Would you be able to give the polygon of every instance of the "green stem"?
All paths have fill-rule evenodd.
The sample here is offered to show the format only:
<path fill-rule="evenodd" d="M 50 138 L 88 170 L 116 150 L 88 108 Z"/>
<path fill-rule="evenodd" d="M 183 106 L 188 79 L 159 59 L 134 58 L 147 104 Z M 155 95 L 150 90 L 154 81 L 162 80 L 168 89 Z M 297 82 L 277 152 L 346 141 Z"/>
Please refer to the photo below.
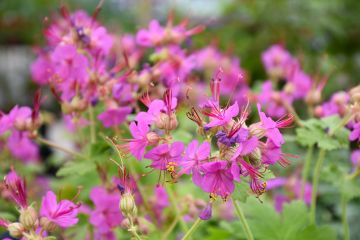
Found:
<path fill-rule="evenodd" d="M 94 110 L 92 106 L 91 107 L 91 103 L 88 109 L 89 109 L 90 126 L 90 139 L 92 144 L 96 143 L 96 128 L 95 130 L 96 125 L 94 116 Z"/>
<path fill-rule="evenodd" d="M 175 217 L 173 221 L 166 231 L 165 232 L 161 238 L 161 240 L 167 240 L 168 238 L 168 237 L 173 230 L 177 224 L 179 220 L 179 218 Z"/>
<path fill-rule="evenodd" d="M 40 142 L 42 144 L 47 145 L 53 148 L 57 149 L 75 157 L 83 158 L 87 158 L 86 157 L 72 150 L 59 145 L 58 144 L 51 141 L 43 138 L 41 137 L 37 137 L 38 142 Z"/>
<path fill-rule="evenodd" d="M 233 199 L 233 203 L 235 208 L 235 210 L 241 222 L 241 224 L 246 235 L 248 240 L 253 240 L 254 238 L 250 228 L 248 224 L 244 214 L 238 202 L 236 202 L 238 201 Z"/>
<path fill-rule="evenodd" d="M 191 239 L 190 238 L 191 236 L 196 230 L 199 226 L 202 221 L 199 217 L 193 224 L 191 227 L 186 233 L 182 239 L 183 240 Z"/>
<path fill-rule="evenodd" d="M 305 188 L 307 181 L 309 173 L 311 162 L 312 157 L 313 155 L 314 145 L 310 145 L 312 146 L 309 146 L 307 152 L 304 164 L 302 177 L 301 194 L 301 199 L 303 199 L 305 190 Z"/>
<path fill-rule="evenodd" d="M 321 169 L 325 158 L 326 150 L 322 149 L 320 149 L 318 158 L 316 163 L 313 177 L 312 188 L 312 198 L 310 210 L 310 222 L 315 225 L 316 209 L 317 192 L 319 181 L 320 176 L 321 172 Z"/>
<path fill-rule="evenodd" d="M 176 202 L 176 199 L 173 191 L 171 187 L 169 184 L 165 184 L 167 192 L 168 193 L 170 202 L 172 207 L 175 212 L 177 218 L 179 218 L 180 225 L 183 231 L 186 232 L 189 230 L 187 225 L 183 219 Z"/>
<path fill-rule="evenodd" d="M 343 239 L 345 240 L 349 240 L 350 238 L 349 227 L 347 219 L 347 199 L 345 195 L 345 191 L 343 190 L 342 189 L 341 202 L 341 216 L 343 231 Z M 344 185 L 346 180 L 344 178 L 342 186 L 343 185 Z"/>
<path fill-rule="evenodd" d="M 332 129 L 329 133 L 329 136 L 333 136 L 334 135 L 336 131 L 343 127 L 349 122 L 352 121 L 350 120 L 354 117 L 354 113 L 353 115 L 351 112 L 349 113 L 345 116 L 344 117 L 339 123 L 339 124 Z"/>

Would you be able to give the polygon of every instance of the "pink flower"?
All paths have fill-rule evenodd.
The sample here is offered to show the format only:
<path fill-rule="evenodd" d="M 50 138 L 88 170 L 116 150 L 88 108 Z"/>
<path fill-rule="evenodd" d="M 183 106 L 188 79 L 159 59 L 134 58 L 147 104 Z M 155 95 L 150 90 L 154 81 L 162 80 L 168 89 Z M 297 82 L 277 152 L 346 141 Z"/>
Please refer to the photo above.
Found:
<path fill-rule="evenodd" d="M 120 198 L 120 194 L 117 192 L 109 192 L 105 189 L 99 186 L 92 189 L 90 195 L 90 199 L 94 202 L 95 208 L 90 214 L 90 220 L 89 220 L 92 225 L 96 227 L 96 232 L 102 235 L 107 234 L 112 232 L 112 229 L 120 225 L 123 218 L 119 206 Z"/>
<path fill-rule="evenodd" d="M 129 128 L 133 138 L 128 140 L 129 142 L 127 145 L 128 150 L 139 160 L 143 160 L 142 159 L 144 155 L 145 149 L 148 145 L 157 143 L 159 139 L 158 135 L 157 134 L 153 132 L 149 132 L 150 128 L 149 127 L 146 123 L 140 122 L 139 121 L 137 125 L 135 122 L 131 122 Z"/>
<path fill-rule="evenodd" d="M 264 65 L 266 70 L 270 75 L 278 77 L 284 77 L 285 74 L 287 70 L 286 69 L 289 63 L 292 59 L 292 57 L 289 52 L 284 49 L 282 45 L 276 44 L 267 49 L 262 55 L 262 61 Z"/>
<path fill-rule="evenodd" d="M 4 181 L 5 185 L 7 189 L 10 193 L 10 195 L 12 199 L 16 204 L 22 208 L 27 208 L 28 204 L 27 203 L 27 197 L 26 188 L 24 180 L 20 178 L 14 170 L 12 170 L 5 176 Z"/>
<path fill-rule="evenodd" d="M 270 139 L 271 139 L 274 144 L 279 147 L 283 144 L 284 144 L 284 140 L 282 134 L 280 133 L 279 128 L 285 127 L 289 126 L 292 122 L 294 117 L 290 116 L 282 120 L 277 122 L 273 121 L 270 117 L 267 117 L 265 113 L 261 111 L 261 107 L 259 103 L 258 105 L 257 105 L 261 123 L 261 127 L 265 130 L 265 135 Z"/>
<path fill-rule="evenodd" d="M 234 117 L 238 115 L 239 111 L 239 107 L 237 102 L 234 103 L 234 104 L 229 107 L 225 109 L 220 109 L 219 107 L 213 106 L 209 112 L 204 112 L 204 114 L 208 116 L 212 119 L 209 123 L 205 125 L 205 129 L 207 129 L 218 126 L 223 126 L 229 123 Z"/>
<path fill-rule="evenodd" d="M 290 163 L 287 157 L 291 157 L 291 155 L 287 155 L 282 153 L 281 147 L 275 145 L 272 140 L 268 139 L 266 143 L 261 145 L 262 161 L 263 164 L 267 164 L 272 165 L 276 163 L 277 162 L 279 162 L 281 166 L 286 166 Z"/>
<path fill-rule="evenodd" d="M 21 132 L 14 130 L 8 139 L 7 144 L 8 147 L 12 155 L 16 158 L 21 160 L 25 162 L 35 162 L 40 159 L 39 153 L 39 149 L 37 145 L 27 137 L 28 134 L 24 132 Z"/>
<path fill-rule="evenodd" d="M 210 154 L 211 148 L 210 143 L 206 141 L 204 141 L 200 146 L 197 140 L 192 140 L 194 141 L 190 142 L 185 152 L 185 154 L 182 160 L 179 165 L 182 166 L 182 170 L 177 174 L 180 176 L 185 173 L 188 174 L 192 173 L 192 177 L 193 181 L 196 185 L 200 186 L 201 182 L 201 178 L 200 169 L 202 164 L 208 160 Z"/>
<path fill-rule="evenodd" d="M 234 180 L 227 161 L 214 161 L 216 162 L 211 162 L 203 164 L 201 168 L 204 173 L 201 183 L 201 188 L 206 192 L 218 195 L 224 198 L 228 196 L 233 192 L 235 187 L 233 180 Z"/>
<path fill-rule="evenodd" d="M 98 115 L 98 119 L 103 123 L 104 127 L 109 128 L 109 127 L 116 126 L 122 123 L 126 120 L 127 116 L 127 115 L 131 113 L 132 109 L 131 107 L 120 107 L 116 108 L 111 108 Z"/>
<path fill-rule="evenodd" d="M 4 228 L 7 228 L 10 223 L 6 220 L 1 218 L 0 219 L 0 226 Z"/>
<path fill-rule="evenodd" d="M 352 152 L 351 155 L 351 161 L 354 167 L 356 167 L 360 165 L 360 150 L 356 150 Z"/>
<path fill-rule="evenodd" d="M 360 122 L 354 124 L 353 123 L 352 130 L 349 137 L 350 141 L 356 141 L 354 140 L 360 141 Z"/>
<path fill-rule="evenodd" d="M 79 206 L 68 200 L 62 200 L 58 203 L 56 199 L 56 195 L 52 191 L 48 191 L 44 197 L 42 198 L 42 202 L 40 211 L 40 215 L 47 218 L 50 221 L 63 228 L 66 228 L 75 225 L 78 221 L 77 215 Z"/>
<path fill-rule="evenodd" d="M 70 100 L 71 98 L 75 96 L 77 89 L 81 90 L 85 88 L 89 78 L 87 71 L 88 67 L 88 62 L 87 58 L 83 55 L 79 53 L 74 45 L 58 45 L 55 49 L 51 56 L 52 61 L 56 67 L 55 69 L 55 73 L 58 78 L 60 78 L 60 81 L 56 81 L 62 93 L 62 97 L 66 100 Z"/>
<path fill-rule="evenodd" d="M 37 84 L 42 85 L 47 84 L 52 75 L 53 75 L 54 71 L 53 65 L 49 57 L 44 54 L 40 54 L 36 60 L 31 64 L 31 72 L 32 78 Z"/>
<path fill-rule="evenodd" d="M 164 187 L 160 185 L 156 185 L 154 193 L 154 199 L 152 199 L 154 203 L 153 202 L 152 208 L 157 220 L 159 227 L 164 220 L 164 209 L 170 205 L 167 192 L 166 191 Z"/>
<path fill-rule="evenodd" d="M 184 146 L 182 142 L 175 142 L 170 145 L 171 144 L 163 144 L 156 147 L 147 152 L 144 157 L 152 160 L 152 164 L 150 166 L 157 169 L 162 170 L 167 170 L 170 166 L 178 164 L 181 158 L 184 148 Z"/>

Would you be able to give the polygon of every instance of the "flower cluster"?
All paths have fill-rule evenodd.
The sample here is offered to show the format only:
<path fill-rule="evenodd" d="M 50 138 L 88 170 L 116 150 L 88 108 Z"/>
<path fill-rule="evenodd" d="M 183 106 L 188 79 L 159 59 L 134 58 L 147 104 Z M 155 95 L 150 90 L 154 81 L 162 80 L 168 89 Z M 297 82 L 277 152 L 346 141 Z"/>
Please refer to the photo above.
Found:
<path fill-rule="evenodd" d="M 78 220 L 77 215 L 80 204 L 76 204 L 68 200 L 57 201 L 56 196 L 52 191 L 48 191 L 42 199 L 40 211 L 38 213 L 33 206 L 28 204 L 27 192 L 24 179 L 23 181 L 13 169 L 5 176 L 4 181 L 7 191 L 8 191 L 12 201 L 15 202 L 19 209 L 19 222 L 11 222 L 4 220 L 0 220 L 0 226 L 7 228 L 11 236 L 15 238 L 34 239 L 45 239 L 48 237 L 48 233 L 54 232 L 59 227 L 64 229 L 77 224 Z"/>

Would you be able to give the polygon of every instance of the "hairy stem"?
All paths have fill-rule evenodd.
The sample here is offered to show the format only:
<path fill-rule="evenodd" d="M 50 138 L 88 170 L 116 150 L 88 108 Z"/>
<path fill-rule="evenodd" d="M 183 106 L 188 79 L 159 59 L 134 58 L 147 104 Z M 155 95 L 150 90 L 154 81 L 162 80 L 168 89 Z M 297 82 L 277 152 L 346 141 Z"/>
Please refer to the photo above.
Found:
<path fill-rule="evenodd" d="M 303 199 L 305 191 L 305 189 L 309 173 L 311 162 L 312 157 L 313 155 L 314 145 L 310 145 L 312 146 L 309 146 L 307 152 L 304 164 L 302 176 L 301 194 L 301 199 Z"/>
<path fill-rule="evenodd" d="M 37 139 L 41 144 L 48 145 L 50 147 L 57 149 L 75 157 L 84 158 L 86 157 L 72 150 L 59 145 L 58 144 L 51 141 L 43 138 L 39 136 L 38 135 Z"/>
<path fill-rule="evenodd" d="M 186 233 L 182 239 L 183 240 L 185 240 L 190 239 L 191 235 L 196 231 L 202 221 L 199 217 L 193 224 L 191 227 Z"/>
<path fill-rule="evenodd" d="M 241 222 L 241 224 L 248 240 L 254 240 L 254 238 L 250 228 L 248 224 L 244 214 L 238 202 L 238 201 L 233 199 L 233 203 L 235 208 L 236 213 L 239 218 Z"/>
<path fill-rule="evenodd" d="M 94 110 L 92 105 L 91 107 L 91 103 L 88 109 L 89 109 L 90 126 L 90 139 L 92 144 L 96 143 L 96 128 L 95 130 L 96 125 L 94 115 Z"/>
<path fill-rule="evenodd" d="M 347 219 L 347 199 L 345 195 L 345 191 L 343 190 L 342 189 L 341 200 L 341 216 L 343 231 L 343 239 L 345 240 L 349 240 L 350 238 L 349 225 Z M 343 185 L 344 185 L 346 180 L 344 178 L 342 186 Z"/>
<path fill-rule="evenodd" d="M 166 189 L 169 196 L 169 199 L 172 207 L 175 212 L 177 218 L 179 218 L 180 225 L 183 231 L 186 232 L 189 230 L 189 229 L 186 223 L 183 219 L 178 207 L 177 204 L 175 196 L 173 190 L 169 184 L 166 184 Z"/>
<path fill-rule="evenodd" d="M 316 163 L 314 172 L 313 176 L 312 187 L 312 197 L 310 211 L 310 222 L 313 224 L 315 224 L 316 212 L 316 208 L 317 192 L 321 170 L 323 163 L 325 158 L 326 150 L 322 149 L 320 149 L 318 158 Z"/>
<path fill-rule="evenodd" d="M 167 240 L 169 235 L 170 235 L 173 230 L 177 224 L 179 220 L 178 216 L 177 218 L 176 216 L 173 221 L 169 227 L 167 229 L 163 235 L 162 234 L 161 240 Z"/>

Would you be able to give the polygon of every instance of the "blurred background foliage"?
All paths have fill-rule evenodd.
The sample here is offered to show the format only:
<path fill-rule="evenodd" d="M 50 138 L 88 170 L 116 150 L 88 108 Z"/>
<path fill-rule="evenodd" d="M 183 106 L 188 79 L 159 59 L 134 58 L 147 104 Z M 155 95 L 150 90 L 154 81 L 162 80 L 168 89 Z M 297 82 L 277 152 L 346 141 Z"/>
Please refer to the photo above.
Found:
<path fill-rule="evenodd" d="M 203 24 L 207 25 L 207 30 L 193 39 L 194 47 L 203 47 L 209 44 L 214 44 L 224 51 L 240 57 L 242 67 L 248 71 L 252 82 L 265 79 L 265 75 L 261 62 L 261 52 L 274 43 L 281 43 L 300 59 L 307 72 L 312 75 L 327 75 L 330 79 L 326 91 L 326 96 L 335 90 L 348 88 L 359 82 L 360 68 L 360 1 L 354 0 L 277 0 L 271 1 L 235 0 L 215 0 L 211 1 L 203 0 L 179 0 L 175 1 L 149 0 L 105 0 L 102 10 L 98 18 L 112 31 L 117 33 L 126 32 L 134 33 L 137 29 L 146 26 L 150 19 L 155 18 L 165 22 L 168 14 L 172 9 L 176 14 L 177 19 L 190 18 L 192 25 Z M 58 13 L 61 1 L 53 0 L 2 0 L 0 4 L 0 51 L 7 54 L 0 54 L 0 82 L 2 87 L 1 94 L 8 96 L 0 98 L 0 107 L 8 109 L 14 103 L 14 99 L 21 103 L 25 103 L 29 100 L 25 94 L 17 95 L 19 86 L 28 86 L 29 79 L 28 66 L 34 57 L 31 51 L 31 46 L 42 45 L 44 38 L 41 32 L 54 15 Z M 71 10 L 84 9 L 91 13 L 98 4 L 98 0 L 69 0 L 65 2 Z M 26 67 L 8 67 L 13 58 L 3 56 L 14 55 L 20 46 L 28 50 L 18 52 L 27 55 Z M 9 71 L 20 71 L 24 73 L 15 79 Z M 5 87 L 6 83 L 17 81 L 23 83 L 12 87 Z"/>

